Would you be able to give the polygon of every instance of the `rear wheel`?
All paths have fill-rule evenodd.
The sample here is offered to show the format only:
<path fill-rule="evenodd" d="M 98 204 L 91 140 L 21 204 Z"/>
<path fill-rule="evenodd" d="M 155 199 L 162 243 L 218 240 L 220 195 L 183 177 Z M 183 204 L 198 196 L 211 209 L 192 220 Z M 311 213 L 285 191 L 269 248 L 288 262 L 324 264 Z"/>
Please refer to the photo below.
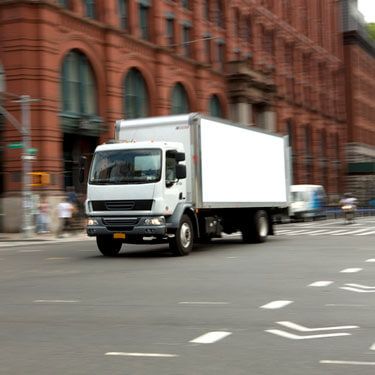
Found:
<path fill-rule="evenodd" d="M 269 222 L 267 212 L 263 210 L 258 210 L 252 215 L 250 219 L 250 223 L 245 223 L 242 232 L 243 241 L 247 243 L 262 243 L 266 241 L 269 230 Z"/>
<path fill-rule="evenodd" d="M 191 251 L 193 247 L 194 234 L 193 229 L 192 223 L 188 215 L 183 215 L 180 222 L 179 226 L 175 234 L 175 237 L 169 239 L 169 247 L 172 253 L 177 256 L 181 256 L 188 255 Z"/>
<path fill-rule="evenodd" d="M 97 246 L 99 250 L 104 256 L 113 257 L 117 255 L 121 249 L 122 245 L 122 243 L 120 240 L 116 240 L 111 237 L 113 236 L 109 236 L 104 235 L 100 236 L 96 237 Z"/>

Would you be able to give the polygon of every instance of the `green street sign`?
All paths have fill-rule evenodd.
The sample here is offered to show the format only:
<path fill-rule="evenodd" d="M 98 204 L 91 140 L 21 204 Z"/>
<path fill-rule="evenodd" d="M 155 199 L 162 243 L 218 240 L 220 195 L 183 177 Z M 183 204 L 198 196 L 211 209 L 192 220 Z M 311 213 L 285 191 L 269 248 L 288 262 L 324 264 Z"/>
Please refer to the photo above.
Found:
<path fill-rule="evenodd" d="M 9 147 L 7 148 L 14 149 L 18 149 L 23 148 L 23 143 L 21 142 L 14 142 L 16 143 L 11 143 L 7 145 Z"/>
<path fill-rule="evenodd" d="M 35 155 L 38 151 L 38 149 L 36 148 L 31 148 L 27 149 L 26 153 L 31 155 Z"/>

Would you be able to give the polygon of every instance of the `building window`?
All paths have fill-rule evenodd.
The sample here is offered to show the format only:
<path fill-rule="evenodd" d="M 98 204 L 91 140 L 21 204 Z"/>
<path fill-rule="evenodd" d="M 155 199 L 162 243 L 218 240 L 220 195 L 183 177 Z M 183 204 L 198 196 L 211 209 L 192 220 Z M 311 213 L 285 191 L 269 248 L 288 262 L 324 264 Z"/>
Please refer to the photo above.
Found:
<path fill-rule="evenodd" d="M 203 16 L 205 20 L 209 20 L 210 14 L 210 0 L 206 0 L 204 1 L 203 2 Z"/>
<path fill-rule="evenodd" d="M 90 64 L 86 56 L 78 51 L 70 51 L 64 59 L 62 69 L 62 107 L 63 113 L 68 114 L 81 116 L 95 116 L 97 113 L 97 92 L 94 74 Z"/>
<path fill-rule="evenodd" d="M 120 28 L 123 30 L 128 30 L 129 28 L 129 24 L 128 26 L 129 20 L 128 21 L 129 11 L 129 7 L 128 0 L 118 0 L 118 8 L 119 16 Z"/>
<path fill-rule="evenodd" d="M 216 3 L 216 8 L 215 10 L 216 14 L 215 19 L 215 23 L 220 27 L 224 27 L 224 8 L 223 1 L 221 0 L 217 0 Z"/>
<path fill-rule="evenodd" d="M 217 66 L 218 70 L 224 70 L 225 56 L 225 45 L 223 41 L 219 41 L 217 44 Z"/>
<path fill-rule="evenodd" d="M 205 61 L 210 64 L 211 64 L 211 38 L 212 38 L 210 34 L 208 34 L 208 33 L 204 35 L 204 43 L 205 57 Z"/>
<path fill-rule="evenodd" d="M 3 68 L 1 64 L 0 65 L 0 93 L 3 92 L 5 92 L 6 88 L 5 83 L 5 73 Z"/>
<path fill-rule="evenodd" d="M 209 114 L 212 116 L 221 118 L 223 115 L 221 107 L 220 101 L 217 95 L 212 95 L 210 99 L 209 106 Z"/>
<path fill-rule="evenodd" d="M 167 45 L 170 46 L 170 47 L 175 45 L 175 29 L 174 31 L 175 25 L 175 21 L 173 17 L 174 16 L 170 16 L 166 18 L 166 31 Z"/>
<path fill-rule="evenodd" d="M 69 0 L 58 0 L 58 4 L 62 6 L 63 7 L 67 8 L 69 5 Z"/>
<path fill-rule="evenodd" d="M 182 0 L 181 2 L 183 7 L 187 9 L 190 9 L 190 1 L 188 0 Z"/>
<path fill-rule="evenodd" d="M 85 0 L 84 4 L 85 8 L 85 14 L 87 17 L 95 19 L 96 18 L 95 5 L 95 0 Z"/>
<path fill-rule="evenodd" d="M 191 25 L 187 23 L 184 23 L 182 30 L 182 41 L 183 55 L 186 57 L 191 57 Z"/>
<path fill-rule="evenodd" d="M 146 40 L 150 40 L 150 29 L 149 25 L 150 21 L 150 6 L 148 1 L 142 1 L 139 5 L 139 25 L 141 34 L 141 38 Z"/>
<path fill-rule="evenodd" d="M 172 93 L 171 101 L 172 105 L 171 110 L 171 114 L 181 114 L 190 112 L 188 97 L 185 89 L 181 83 L 177 83 L 174 87 Z"/>
<path fill-rule="evenodd" d="M 134 68 L 130 70 L 125 79 L 124 86 L 124 114 L 127 119 L 146 117 L 149 115 L 149 99 L 147 87 L 144 79 L 141 73 L 136 69 Z"/>

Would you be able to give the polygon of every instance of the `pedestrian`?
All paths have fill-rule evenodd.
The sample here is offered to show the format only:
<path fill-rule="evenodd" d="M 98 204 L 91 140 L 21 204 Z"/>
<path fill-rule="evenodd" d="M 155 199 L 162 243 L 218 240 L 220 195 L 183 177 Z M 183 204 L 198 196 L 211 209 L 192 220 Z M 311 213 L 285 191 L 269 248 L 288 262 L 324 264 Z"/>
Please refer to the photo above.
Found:
<path fill-rule="evenodd" d="M 37 221 L 37 233 L 43 234 L 44 233 L 49 233 L 49 205 L 46 197 L 42 197 L 42 198 L 38 206 Z"/>
<path fill-rule="evenodd" d="M 73 211 L 73 205 L 69 202 L 67 197 L 66 197 L 58 204 L 57 208 L 59 221 L 58 225 L 57 234 L 58 235 L 56 236 L 60 238 L 64 236 L 64 232 L 66 232 L 69 228 L 71 224 L 71 222 Z"/>

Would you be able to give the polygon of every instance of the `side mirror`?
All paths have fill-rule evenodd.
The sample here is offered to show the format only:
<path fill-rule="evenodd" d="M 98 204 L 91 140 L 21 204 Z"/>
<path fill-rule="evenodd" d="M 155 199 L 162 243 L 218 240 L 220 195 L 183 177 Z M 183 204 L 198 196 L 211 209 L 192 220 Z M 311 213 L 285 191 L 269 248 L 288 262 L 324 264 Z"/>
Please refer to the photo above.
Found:
<path fill-rule="evenodd" d="M 177 166 L 176 164 L 176 178 L 179 179 L 185 179 L 186 177 L 186 167 L 187 166 L 178 164 Z"/>
<path fill-rule="evenodd" d="M 175 155 L 175 159 L 177 163 L 183 161 L 185 161 L 185 153 L 181 152 L 176 152 Z"/>

